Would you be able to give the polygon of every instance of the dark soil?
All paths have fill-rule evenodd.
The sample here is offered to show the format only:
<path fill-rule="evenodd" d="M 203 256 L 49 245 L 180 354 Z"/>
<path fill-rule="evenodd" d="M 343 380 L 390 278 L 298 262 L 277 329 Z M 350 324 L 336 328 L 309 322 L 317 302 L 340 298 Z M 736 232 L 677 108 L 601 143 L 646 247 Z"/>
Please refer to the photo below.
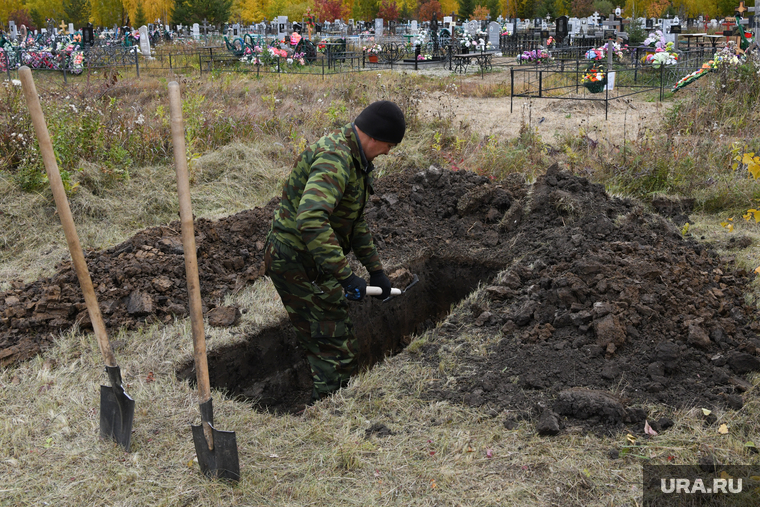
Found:
<path fill-rule="evenodd" d="M 429 329 L 482 281 L 485 296 L 454 314 L 432 332 L 419 352 L 421 359 L 437 366 L 445 356 L 453 366 L 423 396 L 532 415 L 541 410 L 549 435 L 566 417 L 616 425 L 641 421 L 647 413 L 639 407 L 655 401 L 672 406 L 742 407 L 742 393 L 749 387 L 741 375 L 760 368 L 754 309 L 744 305 L 751 274 L 739 271 L 700 242 L 683 238 L 675 224 L 659 214 L 649 214 L 638 203 L 609 197 L 601 186 L 551 167 L 533 186 L 516 176 L 498 183 L 472 173 L 431 169 L 388 176 L 379 181 L 366 213 L 382 256 L 397 286 L 405 288 L 414 272 L 421 280 L 409 292 L 385 304 L 375 300 L 352 306 L 352 318 L 363 344 L 361 363 L 370 365 L 406 345 L 405 335 Z M 179 223 L 143 231 L 114 249 L 87 253 L 87 260 L 106 323 L 110 330 L 186 315 L 187 298 Z M 252 334 L 245 344 L 209 352 L 212 383 L 276 408 L 292 411 L 310 392 L 308 371 L 288 325 L 280 325 Z M 62 263 L 55 276 L 26 285 L 19 283 L 0 297 L 0 365 L 29 358 L 50 344 L 53 335 L 77 322 L 87 329 L 88 317 L 74 271 L 69 263 Z M 214 222 L 199 219 L 195 224 L 202 293 L 206 312 L 220 306 L 225 296 L 262 276 L 262 248 L 276 201 Z M 496 339 L 485 357 L 470 349 L 462 334 L 480 333 Z M 677 221 L 686 219 L 689 205 L 659 202 L 656 209 Z M 179 368 L 181 377 L 193 377 L 191 361 Z"/>

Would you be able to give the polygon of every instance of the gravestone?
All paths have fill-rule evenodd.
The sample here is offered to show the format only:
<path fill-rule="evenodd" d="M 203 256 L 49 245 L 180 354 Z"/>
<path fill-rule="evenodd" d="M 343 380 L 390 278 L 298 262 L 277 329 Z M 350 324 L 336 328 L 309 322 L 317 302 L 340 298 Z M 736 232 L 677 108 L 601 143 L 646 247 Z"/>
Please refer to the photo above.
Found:
<path fill-rule="evenodd" d="M 82 28 L 82 39 L 83 45 L 93 46 L 95 42 L 94 35 L 94 30 L 92 24 L 88 22 L 88 25 Z"/>
<path fill-rule="evenodd" d="M 289 34 L 288 20 L 288 16 L 279 16 L 276 18 L 276 22 L 278 38 L 281 39 L 285 37 L 285 35 Z"/>
<path fill-rule="evenodd" d="M 412 20 L 411 23 L 411 33 L 416 35 L 417 34 L 419 33 L 418 25 L 418 21 L 416 20 Z"/>
<path fill-rule="evenodd" d="M 555 20 L 555 33 L 557 40 L 561 43 L 567 36 L 569 32 L 568 27 L 568 17 L 563 15 L 559 17 Z"/>
<path fill-rule="evenodd" d="M 573 35 L 574 36 L 579 34 L 580 32 L 580 25 L 581 27 L 580 19 L 576 17 L 574 17 L 569 19 L 568 28 L 569 33 Z"/>
<path fill-rule="evenodd" d="M 453 17 L 451 16 L 445 16 L 444 15 L 443 20 L 444 27 L 449 27 L 453 21 Z"/>
<path fill-rule="evenodd" d="M 8 23 L 10 35 L 12 40 L 16 40 L 18 36 L 18 33 L 15 21 L 9 19 Z"/>
<path fill-rule="evenodd" d="M 139 28 L 140 41 L 139 39 L 140 50 L 144 57 L 150 59 L 151 55 L 150 39 L 149 38 L 148 29 L 146 25 L 144 25 Z"/>
<path fill-rule="evenodd" d="M 646 30 L 653 30 L 654 28 L 654 20 L 651 18 L 647 18 L 646 20 L 646 24 L 645 26 Z"/>
<path fill-rule="evenodd" d="M 232 27 L 232 33 L 233 37 L 239 37 L 240 35 L 240 25 L 236 23 Z"/>
<path fill-rule="evenodd" d="M 192 25 L 192 37 L 197 40 L 200 38 L 200 26 L 197 22 Z"/>
<path fill-rule="evenodd" d="M 376 39 L 383 36 L 383 19 L 381 18 L 376 18 L 375 21 L 375 35 Z"/>
<path fill-rule="evenodd" d="M 73 34 L 75 30 L 74 28 L 74 24 L 73 23 L 69 23 L 68 26 L 68 32 L 69 34 Z"/>
<path fill-rule="evenodd" d="M 466 24 L 466 29 L 468 33 L 474 37 L 476 37 L 480 27 L 480 23 L 477 21 L 473 20 Z"/>
<path fill-rule="evenodd" d="M 499 40 L 501 29 L 500 23 L 494 22 L 490 22 L 488 26 L 488 41 L 492 47 L 497 48 L 499 47 Z"/>

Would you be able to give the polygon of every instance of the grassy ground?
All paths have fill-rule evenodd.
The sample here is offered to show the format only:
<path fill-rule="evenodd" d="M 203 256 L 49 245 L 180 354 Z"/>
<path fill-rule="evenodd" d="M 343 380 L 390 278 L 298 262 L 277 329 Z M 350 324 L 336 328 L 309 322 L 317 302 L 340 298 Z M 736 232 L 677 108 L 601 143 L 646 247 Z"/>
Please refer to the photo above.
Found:
<path fill-rule="evenodd" d="M 355 378 L 347 389 L 293 417 L 254 412 L 247 404 L 214 393 L 216 427 L 237 433 L 242 475 L 237 486 L 207 480 L 199 474 L 189 426 L 199 421 L 195 392 L 175 376 L 174 367 L 192 355 L 189 321 L 110 336 L 129 391 L 137 404 L 131 454 L 98 439 L 98 385 L 107 381 L 93 336 L 74 330 L 59 337 L 54 347 L 30 361 L 0 369 L 0 505 L 239 505 L 415 505 L 640 506 L 642 464 L 694 463 L 708 454 L 723 463 L 757 464 L 759 458 L 745 444 L 758 441 L 759 376 L 752 377 L 742 410 L 716 413 L 718 424 L 705 425 L 700 406 L 677 411 L 661 406 L 649 407 L 654 417 L 671 416 L 676 426 L 658 436 L 631 441 L 625 433 L 603 438 L 570 429 L 553 438 L 538 437 L 530 421 L 509 426 L 510 414 L 421 400 L 420 390 L 442 373 L 415 360 L 414 346 Z M 551 155 L 531 127 L 516 125 L 519 134 L 510 139 L 490 139 L 471 125 L 456 124 L 445 113 L 421 122 L 418 99 L 422 93 L 445 92 L 453 96 L 503 94 L 498 86 L 453 80 L 384 73 L 311 81 L 282 78 L 258 81 L 227 76 L 183 80 L 195 215 L 214 218 L 258 205 L 272 197 L 298 150 L 331 127 L 348 121 L 370 101 L 383 97 L 402 103 L 411 124 L 403 145 L 380 164 L 380 174 L 408 167 L 463 165 L 498 178 L 519 170 L 531 177 L 554 160 L 605 184 L 616 193 L 648 199 L 661 194 L 696 197 L 698 208 L 686 233 L 722 247 L 740 234 L 757 239 L 757 226 L 740 218 L 755 197 L 754 181 L 730 166 L 733 141 L 753 148 L 740 130 L 724 127 L 725 139 L 685 132 L 678 118 L 651 119 L 656 128 L 629 144 L 630 151 L 591 149 L 581 134 L 570 136 Z M 72 208 L 84 246 L 94 248 L 113 246 L 141 228 L 177 219 L 176 193 L 167 128 L 166 78 L 148 76 L 138 81 L 62 85 L 38 80 L 61 168 L 70 175 Z M 20 150 L 18 133 L 30 145 L 33 138 L 18 91 L 9 84 L 3 88 L 0 131 L 0 230 L 0 290 L 13 279 L 29 281 L 50 271 L 67 252 L 35 149 Z M 210 349 L 229 343 L 284 315 L 272 286 L 265 279 L 229 299 L 249 310 L 234 330 L 206 329 Z M 760 265 L 760 258 L 750 245 L 739 253 L 739 262 L 749 270 Z M 366 433 L 373 424 L 384 424 L 393 434 L 381 436 Z M 699 112 L 687 103 L 678 106 L 686 118 Z M 734 232 L 720 225 L 733 216 Z M 717 432 L 720 423 L 727 423 L 728 434 Z M 726 112 L 725 124 L 736 120 Z M 752 108 L 743 119 L 754 119 Z"/>

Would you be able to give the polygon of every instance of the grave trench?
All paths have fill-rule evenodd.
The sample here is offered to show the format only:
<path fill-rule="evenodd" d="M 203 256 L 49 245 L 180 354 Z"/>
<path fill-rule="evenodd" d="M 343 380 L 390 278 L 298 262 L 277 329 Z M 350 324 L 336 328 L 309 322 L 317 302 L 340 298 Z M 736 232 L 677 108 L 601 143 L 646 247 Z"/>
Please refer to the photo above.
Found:
<path fill-rule="evenodd" d="M 419 276 L 419 282 L 407 292 L 385 303 L 372 297 L 362 303 L 350 305 L 350 315 L 360 342 L 359 361 L 362 368 L 371 367 L 389 355 L 394 355 L 405 349 L 410 335 L 422 333 L 447 316 L 454 305 L 471 293 L 480 283 L 491 279 L 503 266 L 493 262 L 485 263 L 470 259 L 431 256 L 415 260 L 405 266 L 410 272 Z M 312 384 L 309 366 L 297 343 L 295 333 L 288 319 L 284 318 L 276 323 L 259 330 L 240 343 L 211 350 L 207 354 L 211 386 L 226 392 L 228 396 L 253 403 L 254 408 L 281 413 L 291 413 L 301 409 L 310 400 Z M 177 368 L 177 378 L 195 383 L 194 363 L 191 357 Z"/>

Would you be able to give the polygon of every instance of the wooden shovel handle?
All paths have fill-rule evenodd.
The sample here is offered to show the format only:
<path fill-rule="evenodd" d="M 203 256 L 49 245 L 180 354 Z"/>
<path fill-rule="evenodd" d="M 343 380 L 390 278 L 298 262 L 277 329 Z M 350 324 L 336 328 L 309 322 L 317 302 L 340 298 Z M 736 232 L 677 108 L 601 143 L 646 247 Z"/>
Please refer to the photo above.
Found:
<path fill-rule="evenodd" d="M 115 367 L 116 363 L 98 304 L 88 269 L 79 240 L 56 160 L 53 147 L 46 124 L 31 71 L 27 66 L 23 66 L 18 70 L 26 101 L 30 112 L 58 212 L 76 273 L 81 287 L 97 341 L 106 365 L 110 367 Z"/>
<path fill-rule="evenodd" d="M 211 397 L 209 375 L 207 360 L 198 269 L 191 202 L 186 152 L 185 137 L 179 84 L 173 81 L 168 84 L 171 113 L 171 127 L 178 188 L 182 238 L 185 261 L 187 284 L 194 351 L 194 357 L 200 404 L 206 403 Z"/>

